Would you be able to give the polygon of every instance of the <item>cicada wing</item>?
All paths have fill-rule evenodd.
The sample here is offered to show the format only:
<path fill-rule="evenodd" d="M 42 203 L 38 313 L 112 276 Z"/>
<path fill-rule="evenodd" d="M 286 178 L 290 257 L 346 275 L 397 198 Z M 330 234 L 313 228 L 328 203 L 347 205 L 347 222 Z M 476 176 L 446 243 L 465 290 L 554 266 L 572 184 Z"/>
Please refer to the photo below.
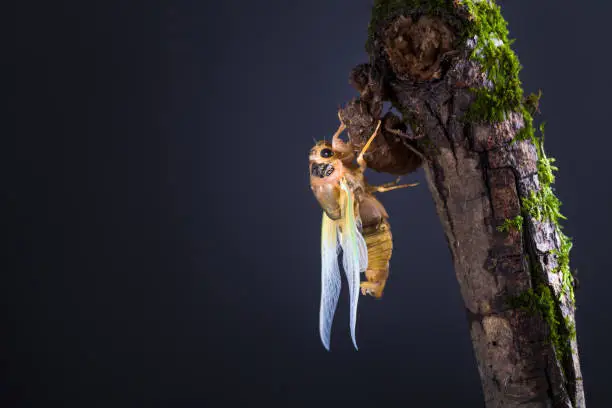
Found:
<path fill-rule="evenodd" d="M 361 219 L 357 216 L 356 223 L 356 228 L 357 232 L 356 235 L 358 247 L 359 255 L 359 271 L 364 273 L 367 269 L 368 263 L 368 252 L 367 245 L 362 233 L 362 226 Z"/>
<path fill-rule="evenodd" d="M 344 181 L 340 183 L 343 193 L 342 199 L 343 205 L 342 211 L 343 215 L 341 221 L 342 229 L 341 240 L 341 244 L 343 252 L 343 265 L 347 279 L 349 288 L 350 310 L 350 328 L 351 336 L 355 349 L 358 349 L 355 334 L 360 282 L 360 272 L 365 271 L 368 262 L 367 249 L 365 241 L 358 227 L 358 221 L 355 216 L 354 206 L 355 204 L 353 194 Z"/>
<path fill-rule="evenodd" d="M 320 311 L 319 328 L 321 340 L 325 348 L 329 351 L 330 347 L 330 338 L 333 319 L 337 305 L 341 287 L 341 280 L 338 262 L 339 246 L 337 223 L 329 218 L 325 212 L 323 212 L 321 244 L 322 272 L 321 277 L 321 296 Z"/>

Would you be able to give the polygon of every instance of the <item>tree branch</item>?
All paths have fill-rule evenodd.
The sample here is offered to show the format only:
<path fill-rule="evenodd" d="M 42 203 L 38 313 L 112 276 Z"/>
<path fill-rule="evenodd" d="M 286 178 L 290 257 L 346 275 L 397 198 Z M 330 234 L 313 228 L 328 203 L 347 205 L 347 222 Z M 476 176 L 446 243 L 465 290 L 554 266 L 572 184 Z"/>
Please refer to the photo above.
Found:
<path fill-rule="evenodd" d="M 355 67 L 349 80 L 361 95 L 340 110 L 355 152 L 359 150 L 382 116 L 382 133 L 365 158 L 370 168 L 394 174 L 407 174 L 422 166 L 447 238 L 465 307 L 487 407 L 585 407 L 575 332 L 573 278 L 569 269 L 570 239 L 563 234 L 559 225 L 559 203 L 552 191 L 554 167 L 544 153 L 542 140 L 533 127 L 532 114 L 537 111 L 523 93 L 518 75 L 520 67 L 508 40 L 506 25 L 497 6 L 488 0 L 376 0 L 373 8 L 367 44 L 371 62 Z M 382 112 L 383 101 L 390 101 L 401 116 Z"/>

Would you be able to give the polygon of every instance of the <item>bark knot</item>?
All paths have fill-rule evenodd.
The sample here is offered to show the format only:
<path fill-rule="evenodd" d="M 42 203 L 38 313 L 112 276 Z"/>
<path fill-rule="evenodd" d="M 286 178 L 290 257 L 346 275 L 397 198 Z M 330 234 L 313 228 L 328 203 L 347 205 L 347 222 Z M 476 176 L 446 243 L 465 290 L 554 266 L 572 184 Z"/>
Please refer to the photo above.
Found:
<path fill-rule="evenodd" d="M 397 76 L 401 78 L 410 78 L 422 81 L 441 78 L 441 65 L 445 56 L 452 52 L 455 36 L 450 27 L 440 18 L 428 16 L 418 18 L 410 16 L 400 16 L 384 31 L 384 48 L 390 63 Z"/>

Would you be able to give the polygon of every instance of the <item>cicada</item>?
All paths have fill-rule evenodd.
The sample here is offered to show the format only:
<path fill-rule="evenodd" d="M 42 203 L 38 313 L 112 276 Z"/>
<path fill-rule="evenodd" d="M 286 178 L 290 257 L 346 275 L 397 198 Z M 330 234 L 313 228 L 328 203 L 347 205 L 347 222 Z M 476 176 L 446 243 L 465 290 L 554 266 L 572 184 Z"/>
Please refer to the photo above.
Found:
<path fill-rule="evenodd" d="M 321 241 L 321 297 L 319 323 L 320 338 L 325 348 L 329 350 L 332 323 L 340 293 L 341 283 L 340 269 L 338 261 L 340 253 L 349 288 L 350 314 L 350 331 L 354 348 L 358 349 L 355 337 L 357 310 L 360 287 L 362 295 L 370 295 L 376 298 L 381 298 L 389 275 L 389 263 L 393 248 L 391 231 L 387 211 L 373 193 L 388 191 L 413 186 L 417 184 L 399 184 L 399 178 L 394 182 L 378 186 L 368 185 L 363 173 L 367 167 L 364 155 L 379 132 L 381 123 L 379 120 L 376 129 L 362 149 L 356 159 L 352 146 L 339 137 L 346 127 L 339 116 L 341 124 L 330 142 L 320 141 L 311 149 L 309 155 L 310 183 L 312 191 L 323 210 Z M 360 273 L 365 273 L 366 281 L 361 282 Z"/>

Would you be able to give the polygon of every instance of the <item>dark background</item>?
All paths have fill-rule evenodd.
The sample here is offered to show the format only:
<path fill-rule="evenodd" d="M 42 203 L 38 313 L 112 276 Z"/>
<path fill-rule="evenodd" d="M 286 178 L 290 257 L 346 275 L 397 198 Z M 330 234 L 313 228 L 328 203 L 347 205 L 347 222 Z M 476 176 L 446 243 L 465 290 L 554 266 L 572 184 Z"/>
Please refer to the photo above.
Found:
<path fill-rule="evenodd" d="M 9 113 L 15 113 L 17 132 L 7 149 L 9 160 L 3 160 L 4 232 L 9 232 L 0 296 L 7 319 L 0 335 L 2 370 L 0 393 L 6 407 L 226 407 L 241 403 L 280 402 L 289 407 L 367 406 L 482 407 L 482 397 L 464 311 L 443 233 L 421 171 L 404 179 L 422 182 L 418 188 L 385 194 L 382 199 L 390 214 L 395 240 L 392 274 L 384 299 L 361 298 L 357 331 L 359 351 L 353 351 L 348 330 L 348 300 L 343 290 L 332 334 L 332 352 L 325 352 L 318 338 L 320 210 L 308 187 L 307 154 L 314 138 L 329 137 L 337 127 L 336 108 L 357 94 L 348 84 L 349 69 L 367 59 L 364 49 L 370 1 L 125 1 L 19 2 L 16 11 L 16 100 Z M 542 112 L 547 124 L 546 150 L 559 161 L 557 192 L 564 204 L 565 232 L 575 239 L 571 266 L 579 269 L 578 333 L 588 407 L 612 407 L 609 386 L 612 264 L 610 250 L 612 188 L 609 182 L 610 123 L 609 20 L 612 4 L 599 1 L 503 1 L 503 10 L 523 66 L 522 78 L 527 92 L 543 88 Z"/>

